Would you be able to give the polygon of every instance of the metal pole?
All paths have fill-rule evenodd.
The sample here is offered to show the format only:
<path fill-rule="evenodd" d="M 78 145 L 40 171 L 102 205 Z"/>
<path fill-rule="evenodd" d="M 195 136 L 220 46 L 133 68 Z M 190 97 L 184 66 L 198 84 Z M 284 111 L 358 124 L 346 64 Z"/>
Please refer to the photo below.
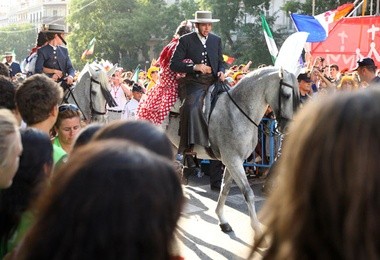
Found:
<path fill-rule="evenodd" d="M 380 4 L 380 0 L 377 0 L 376 9 L 376 14 L 375 15 L 379 16 L 380 15 L 379 8 Z"/>
<path fill-rule="evenodd" d="M 312 0 L 312 16 L 316 15 L 315 14 L 315 0 Z"/>

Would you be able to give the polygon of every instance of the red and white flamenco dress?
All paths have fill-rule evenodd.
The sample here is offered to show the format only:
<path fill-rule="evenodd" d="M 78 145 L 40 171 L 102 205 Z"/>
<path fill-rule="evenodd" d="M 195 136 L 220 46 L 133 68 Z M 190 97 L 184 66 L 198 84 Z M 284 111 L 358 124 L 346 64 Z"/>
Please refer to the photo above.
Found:
<path fill-rule="evenodd" d="M 175 49 L 178 44 L 178 38 L 173 38 L 171 42 L 166 46 L 164 48 L 161 53 L 157 62 L 160 67 L 160 77 L 159 81 L 156 86 L 152 88 L 149 92 L 147 97 L 145 101 L 140 102 L 138 109 L 137 116 L 140 119 L 147 120 L 151 122 L 156 125 L 161 125 L 164 120 L 168 115 L 172 106 L 173 106 L 177 99 L 178 95 L 178 84 L 177 80 L 179 76 L 178 73 L 174 72 L 170 70 L 170 60 Z"/>

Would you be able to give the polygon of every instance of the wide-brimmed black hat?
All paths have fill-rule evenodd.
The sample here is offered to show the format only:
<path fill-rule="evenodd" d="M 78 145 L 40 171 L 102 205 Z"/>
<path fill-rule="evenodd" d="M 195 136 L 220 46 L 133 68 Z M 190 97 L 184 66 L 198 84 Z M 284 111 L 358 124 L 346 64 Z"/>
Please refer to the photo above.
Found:
<path fill-rule="evenodd" d="M 63 33 L 67 34 L 68 32 L 66 30 L 64 25 L 56 24 L 44 24 L 42 28 L 42 31 L 46 33 Z"/>
<path fill-rule="evenodd" d="M 358 65 L 354 70 L 356 70 L 360 67 L 372 67 L 376 69 L 378 67 L 375 64 L 374 60 L 370 58 L 365 58 L 361 60 L 359 60 L 357 61 Z"/>

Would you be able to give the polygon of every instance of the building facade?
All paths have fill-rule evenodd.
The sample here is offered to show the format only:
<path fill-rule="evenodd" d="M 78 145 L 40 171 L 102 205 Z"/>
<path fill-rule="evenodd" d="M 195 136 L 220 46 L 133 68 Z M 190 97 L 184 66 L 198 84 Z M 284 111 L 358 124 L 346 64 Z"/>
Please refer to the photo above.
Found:
<path fill-rule="evenodd" d="M 1 0 L 2 4 L 0 6 L 0 26 L 6 26 L 12 24 L 20 24 L 29 23 L 33 24 L 37 28 L 44 24 L 52 23 L 59 24 L 67 26 L 66 21 L 66 17 L 68 14 L 68 6 L 69 0 L 11 0 L 13 1 L 5 0 Z"/>

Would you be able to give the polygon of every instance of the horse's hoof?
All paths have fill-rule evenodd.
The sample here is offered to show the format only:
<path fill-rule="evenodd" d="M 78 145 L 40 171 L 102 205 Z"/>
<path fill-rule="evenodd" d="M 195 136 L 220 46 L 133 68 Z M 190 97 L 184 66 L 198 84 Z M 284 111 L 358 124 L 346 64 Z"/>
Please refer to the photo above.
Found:
<path fill-rule="evenodd" d="M 231 226 L 227 223 L 223 223 L 225 224 L 219 224 L 220 227 L 223 232 L 226 233 L 233 232 L 233 230 Z"/>

